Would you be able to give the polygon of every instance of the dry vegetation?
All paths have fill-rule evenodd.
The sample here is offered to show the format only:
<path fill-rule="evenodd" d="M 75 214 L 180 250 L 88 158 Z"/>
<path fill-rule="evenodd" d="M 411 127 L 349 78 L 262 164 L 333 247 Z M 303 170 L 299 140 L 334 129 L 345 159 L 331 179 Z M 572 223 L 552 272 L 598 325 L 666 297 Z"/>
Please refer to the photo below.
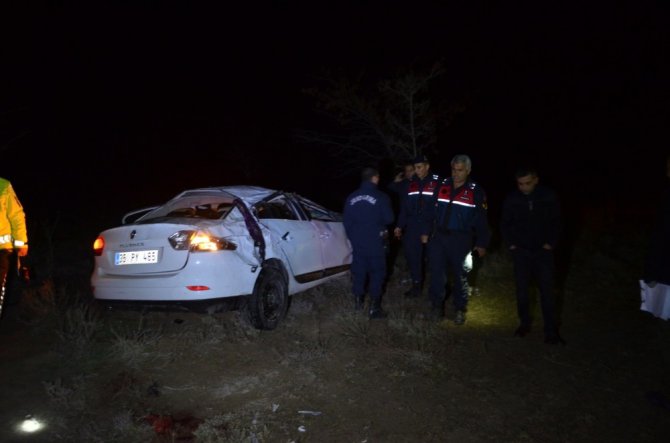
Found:
<path fill-rule="evenodd" d="M 239 311 L 211 315 L 156 312 L 100 312 L 73 283 L 56 276 L 27 289 L 20 304 L 9 308 L 0 325 L 0 347 L 2 386 L 0 441 L 135 442 L 376 442 L 511 441 L 518 442 L 663 441 L 670 428 L 670 411 L 658 405 L 658 394 L 670 395 L 670 326 L 639 310 L 639 293 L 636 282 L 643 240 L 612 231 L 583 238 L 572 253 L 559 296 L 565 346 L 544 345 L 539 325 L 523 340 L 512 336 L 516 323 L 510 263 L 505 255 L 494 252 L 477 265 L 467 325 L 425 320 L 428 299 L 405 300 L 398 267 L 388 285 L 385 307 L 390 313 L 389 319 L 372 321 L 352 310 L 347 279 L 341 279 L 294 297 L 286 320 L 276 331 L 259 331 L 250 327 Z M 29 413 L 47 423 L 45 430 L 31 437 L 20 436 L 12 427 Z M 86 277 L 86 264 L 78 275 Z"/>

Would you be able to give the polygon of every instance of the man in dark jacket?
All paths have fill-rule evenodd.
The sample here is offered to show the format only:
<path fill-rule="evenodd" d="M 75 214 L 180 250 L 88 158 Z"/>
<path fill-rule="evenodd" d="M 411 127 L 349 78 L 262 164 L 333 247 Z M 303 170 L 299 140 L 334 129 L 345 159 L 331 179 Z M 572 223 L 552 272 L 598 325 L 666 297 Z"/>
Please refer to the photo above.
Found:
<path fill-rule="evenodd" d="M 393 180 L 386 187 L 391 194 L 392 204 L 397 213 L 398 213 L 403 204 L 404 199 L 407 197 L 409 184 L 415 173 L 414 164 L 411 158 L 403 164 L 403 170 L 397 173 Z M 388 258 L 387 265 L 391 270 L 394 268 L 396 259 L 401 245 L 401 239 L 393 237 L 390 242 L 390 250 Z M 409 270 L 409 264 L 405 262 L 402 272 L 404 274 L 401 279 L 401 283 L 411 282 L 412 280 Z"/>
<path fill-rule="evenodd" d="M 539 184 L 539 176 L 534 168 L 520 168 L 515 174 L 518 189 L 510 193 L 504 200 L 501 223 L 502 238 L 508 247 L 513 259 L 516 290 L 517 308 L 520 324 L 515 332 L 516 336 L 523 337 L 530 331 L 531 321 L 529 309 L 529 287 L 531 279 L 535 278 L 539 290 L 544 324 L 545 343 L 556 344 L 562 342 L 557 331 L 554 308 L 553 284 L 554 278 L 554 250 L 558 242 L 561 229 L 561 213 L 558 198 L 552 190 Z"/>
<path fill-rule="evenodd" d="M 370 299 L 369 317 L 373 319 L 386 317 L 386 313 L 381 309 L 381 300 L 383 285 L 386 274 L 386 266 L 385 245 L 388 225 L 393 223 L 394 215 L 388 195 L 378 190 L 379 172 L 372 168 L 365 168 L 362 172 L 362 181 L 359 189 L 348 196 L 345 203 L 343 214 L 343 219 L 346 232 L 353 249 L 353 255 L 351 269 L 353 282 L 352 289 L 355 299 L 355 307 L 359 309 L 363 308 L 367 280 Z"/>
<path fill-rule="evenodd" d="M 415 173 L 414 164 L 412 161 L 407 161 L 403 166 L 403 171 L 396 174 L 393 181 L 388 184 L 387 188 L 394 193 L 398 194 L 400 200 L 407 196 L 407 189 L 411 180 Z"/>
<path fill-rule="evenodd" d="M 451 176 L 443 180 L 436 189 L 434 195 L 436 206 L 432 223 L 434 233 L 428 244 L 428 253 L 431 278 L 429 292 L 432 305 L 431 316 L 439 318 L 444 316 L 445 283 L 447 275 L 451 274 L 454 278 L 453 301 L 455 312 L 454 324 L 461 325 L 465 322 L 469 290 L 467 276 L 470 269 L 466 262 L 473 248 L 479 257 L 483 257 L 490 241 L 490 232 L 487 220 L 487 206 L 486 195 L 483 188 L 469 178 L 472 166 L 470 157 L 466 155 L 456 155 L 451 162 Z"/>
<path fill-rule="evenodd" d="M 426 155 L 420 155 L 413 160 L 415 174 L 406 186 L 406 194 L 400 198 L 400 209 L 394 233 L 395 238 L 402 239 L 402 245 L 409 268 L 412 280 L 412 287 L 404 294 L 409 297 L 418 297 L 421 292 L 423 277 L 424 249 L 427 242 L 431 227 L 430 223 L 434 207 L 434 201 L 433 194 L 439 182 L 439 176 L 430 173 L 430 165 Z"/>

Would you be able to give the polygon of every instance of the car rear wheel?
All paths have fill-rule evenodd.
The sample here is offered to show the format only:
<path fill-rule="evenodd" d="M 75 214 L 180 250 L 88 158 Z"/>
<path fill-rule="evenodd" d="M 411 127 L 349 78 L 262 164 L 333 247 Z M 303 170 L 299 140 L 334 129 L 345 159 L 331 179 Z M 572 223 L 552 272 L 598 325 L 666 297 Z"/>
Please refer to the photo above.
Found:
<path fill-rule="evenodd" d="M 268 266 L 263 268 L 257 280 L 252 294 L 248 296 L 247 305 L 248 318 L 253 326 L 259 329 L 270 330 L 275 329 L 285 315 L 288 307 L 288 285 L 285 277 L 281 270 L 272 266 Z"/>

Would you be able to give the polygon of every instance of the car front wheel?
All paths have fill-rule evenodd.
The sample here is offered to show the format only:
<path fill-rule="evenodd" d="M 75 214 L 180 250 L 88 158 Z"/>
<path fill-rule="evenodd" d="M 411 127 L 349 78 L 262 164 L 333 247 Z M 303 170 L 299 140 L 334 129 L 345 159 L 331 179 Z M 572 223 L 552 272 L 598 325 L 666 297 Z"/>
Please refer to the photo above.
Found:
<path fill-rule="evenodd" d="M 285 315 L 288 307 L 288 285 L 286 279 L 281 271 L 275 267 L 269 266 L 263 268 L 257 280 L 252 294 L 248 296 L 247 305 L 247 310 L 249 319 L 252 325 L 258 329 L 271 330 L 276 328 Z"/>

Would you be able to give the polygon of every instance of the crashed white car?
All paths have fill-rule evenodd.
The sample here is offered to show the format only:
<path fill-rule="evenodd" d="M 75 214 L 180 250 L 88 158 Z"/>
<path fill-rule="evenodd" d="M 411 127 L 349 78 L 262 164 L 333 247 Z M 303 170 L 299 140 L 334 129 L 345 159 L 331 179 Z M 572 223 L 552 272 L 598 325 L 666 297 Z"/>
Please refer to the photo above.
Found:
<path fill-rule="evenodd" d="M 146 307 L 172 305 L 191 310 L 214 312 L 226 306 L 224 302 L 236 297 L 247 312 L 251 323 L 259 329 L 274 329 L 285 315 L 290 295 L 306 290 L 348 272 L 352 257 L 352 251 L 339 214 L 296 194 L 249 186 L 227 186 L 186 190 L 163 205 L 126 214 L 121 226 L 103 231 L 94 242 L 95 267 L 91 279 L 95 299 L 109 306 L 134 304 Z"/>

